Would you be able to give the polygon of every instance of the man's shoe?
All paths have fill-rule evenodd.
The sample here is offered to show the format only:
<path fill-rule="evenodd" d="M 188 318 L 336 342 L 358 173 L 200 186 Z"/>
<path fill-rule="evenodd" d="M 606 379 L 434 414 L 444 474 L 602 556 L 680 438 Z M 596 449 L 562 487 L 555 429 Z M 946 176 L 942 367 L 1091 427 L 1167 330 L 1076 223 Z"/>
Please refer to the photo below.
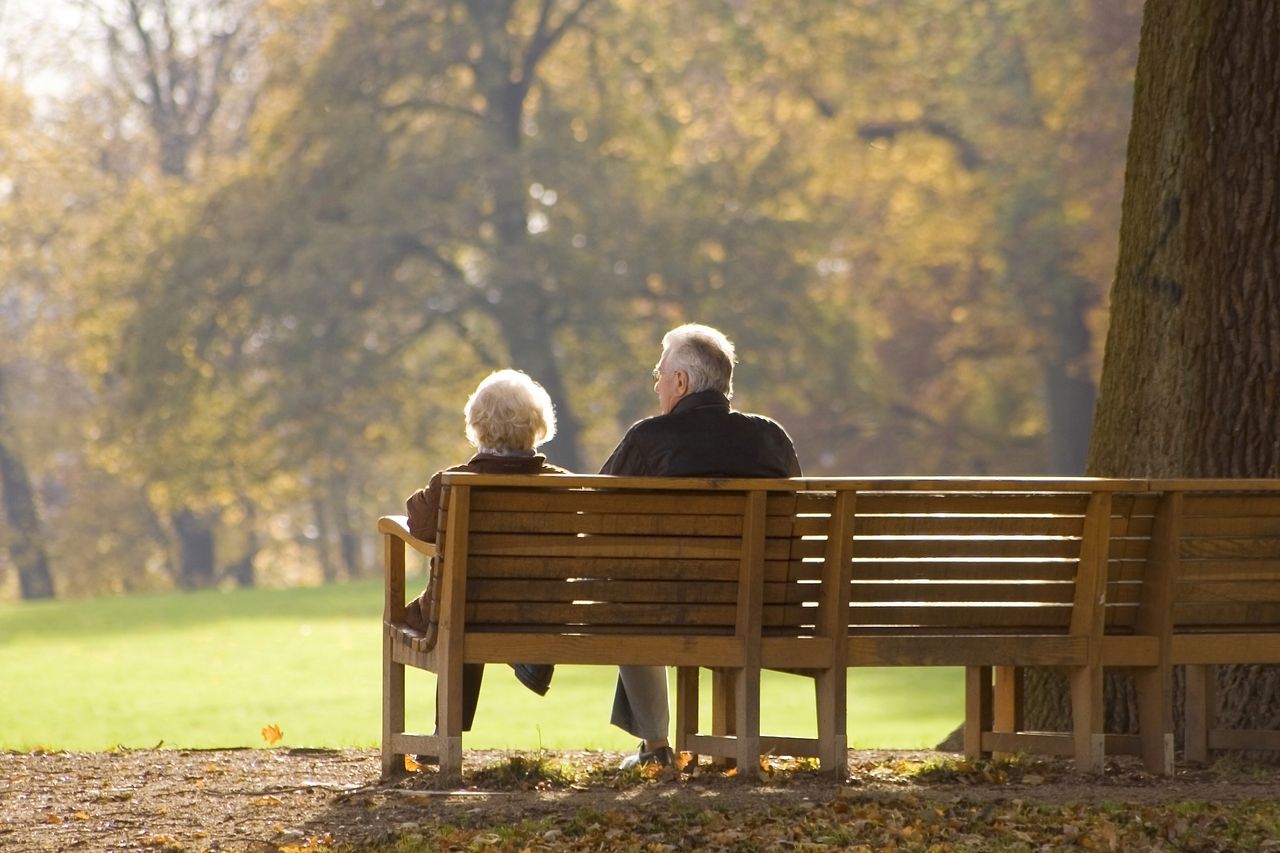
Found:
<path fill-rule="evenodd" d="M 620 769 L 627 770 L 640 766 L 654 764 L 662 766 L 671 766 L 674 762 L 674 752 L 670 746 L 663 746 L 651 751 L 646 751 L 644 742 L 642 740 L 636 753 L 625 758 L 620 765 Z"/>
<path fill-rule="evenodd" d="M 516 677 L 524 686 L 541 696 L 548 692 L 554 671 L 554 665 L 512 664 Z"/>

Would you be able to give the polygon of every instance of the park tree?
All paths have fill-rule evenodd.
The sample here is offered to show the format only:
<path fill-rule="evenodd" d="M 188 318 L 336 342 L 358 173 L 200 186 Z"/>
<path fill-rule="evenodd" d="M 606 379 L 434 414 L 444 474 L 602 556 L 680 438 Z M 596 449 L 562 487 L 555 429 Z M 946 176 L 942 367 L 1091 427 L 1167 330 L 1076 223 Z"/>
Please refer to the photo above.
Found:
<path fill-rule="evenodd" d="M 10 83 L 0 81 L 0 342 L 0 491 L 6 524 L 1 541 L 17 574 L 20 595 L 23 599 L 52 598 L 54 589 L 38 506 L 27 461 L 30 451 L 23 445 L 24 431 L 18 428 L 22 400 L 13 385 L 24 355 L 22 346 L 28 339 L 27 331 L 38 308 L 39 256 L 44 244 L 50 237 L 48 220 L 41 216 L 35 224 L 28 219 L 45 200 L 32 198 L 32 190 L 22 169 L 34 159 L 30 146 L 30 103 L 23 93 Z"/>
<path fill-rule="evenodd" d="M 109 73 L 75 91 L 75 105 L 107 141 L 94 162 L 115 186 L 76 255 L 66 255 L 78 303 L 74 365 L 92 387 L 84 460 L 145 503 L 138 525 L 170 550 L 174 584 L 194 587 L 288 561 L 301 550 L 333 580 L 358 572 L 371 507 L 392 508 L 432 470 L 466 453 L 458 410 L 479 376 L 496 366 L 521 366 L 553 390 L 563 429 L 548 450 L 556 462 L 591 471 L 631 421 L 654 411 L 648 371 L 663 331 L 686 319 L 722 325 L 741 345 L 738 403 L 786 422 L 811 473 L 1041 471 L 1067 406 L 1046 405 L 1050 371 L 1092 372 L 1097 343 L 1077 333 L 1072 356 L 1060 357 L 1055 316 L 1086 326 L 1115 246 L 1105 241 L 1120 179 L 1112 148 L 1127 111 L 1125 23 L 1135 4 L 934 1 L 902 4 L 807 3 L 781 8 L 652 0 L 513 0 L 501 3 L 343 0 L 193 3 L 182 0 L 76 0 L 92 13 Z M 225 40 L 253 37 L 241 52 L 220 53 Z"/>
<path fill-rule="evenodd" d="M 165 261 L 155 253 L 154 236 L 169 232 L 223 161 L 243 147 L 263 69 L 256 52 L 262 35 L 257 0 L 78 0 L 90 34 L 97 39 L 109 75 L 76 95 L 98 117 L 106 132 L 129 141 L 122 156 L 104 157 L 100 166 L 121 181 L 116 203 L 100 209 L 100 234 L 118 244 L 107 249 L 84 278 L 100 307 L 113 305 L 112 318 L 126 318 L 148 295 L 148 275 Z M 220 514 L 229 502 L 209 493 L 208 478 L 190 474 L 202 470 L 191 449 L 216 447 L 188 422 L 185 442 L 159 441 L 145 427 L 159 418 L 172 418 L 175 411 L 166 395 L 142 396 L 133 388 L 120 392 L 115 371 L 129 365 L 127 327 L 119 320 L 106 330 L 99 316 L 87 319 L 97 338 L 112 338 L 121 352 L 112 357 L 111 389 L 98 386 L 112 426 L 97 443 L 110 445 L 105 455 L 129 457 L 130 476 L 144 481 L 138 486 L 173 546 L 172 570 L 176 584 L 192 589 L 216 582 Z M 235 579 L 251 583 L 252 539 L 240 560 Z M 174 422 L 166 437 L 174 439 L 183 434 L 183 426 Z M 252 501 L 234 500 L 238 510 L 252 510 Z M 120 250 L 127 247 L 132 255 L 121 263 Z"/>
<path fill-rule="evenodd" d="M 1267 2 L 1216 3 L 1209 0 L 1150 0 L 1145 8 L 1129 146 L 1118 265 L 1111 296 L 1111 320 L 1089 461 L 1090 474 L 1122 477 L 1280 477 L 1280 251 L 1280 186 L 1275 177 L 1280 158 L 1280 61 L 1280 11 Z M 1220 672 L 1221 723 L 1226 726 L 1265 728 L 1280 697 L 1280 678 L 1274 669 L 1223 667 Z M 1136 724 L 1131 691 L 1118 679 L 1109 679 L 1108 722 L 1114 731 Z M 1051 725 L 1067 705 L 1033 696 L 1032 708 Z"/>
<path fill-rule="evenodd" d="M 1089 468 L 1096 475 L 1146 477 L 1280 477 L 1280 202 L 1277 166 L 1280 162 L 1280 12 L 1269 2 L 1218 3 L 1153 0 L 1146 7 L 1129 150 L 1119 262 L 1112 294 L 1112 316 Z M 1280 696 L 1280 673 L 1275 668 L 1223 667 L 1219 674 L 1223 726 L 1248 728 L 1266 726 Z"/>

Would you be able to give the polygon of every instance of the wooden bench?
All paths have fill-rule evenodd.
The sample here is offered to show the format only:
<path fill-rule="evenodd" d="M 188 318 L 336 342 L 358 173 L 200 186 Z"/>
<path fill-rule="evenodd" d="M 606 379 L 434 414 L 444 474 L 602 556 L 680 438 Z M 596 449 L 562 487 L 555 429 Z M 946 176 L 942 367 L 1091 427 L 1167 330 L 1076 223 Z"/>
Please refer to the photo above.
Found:
<path fill-rule="evenodd" d="M 1273 480 L 1152 480 L 1148 492 L 1128 498 L 1126 520 L 1114 528 L 1113 557 L 1107 591 L 1108 629 L 1106 660 L 1117 665 L 1139 663 L 1146 668 L 1136 681 L 1143 741 L 1138 745 L 1150 769 L 1171 773 L 1173 758 L 1173 666 L 1184 666 L 1184 749 L 1186 760 L 1204 762 L 1215 749 L 1280 750 L 1280 731 L 1225 730 L 1216 725 L 1216 665 L 1280 665 L 1280 484 Z M 1166 733 L 1157 745 L 1155 728 Z"/>
<path fill-rule="evenodd" d="M 843 679 L 831 673 L 834 638 L 814 639 L 807 580 L 822 580 L 821 571 L 797 556 L 815 521 L 794 528 L 797 481 L 651 479 L 564 475 L 507 477 L 447 473 L 440 525 L 440 596 L 437 639 L 434 643 L 404 626 L 406 544 L 429 556 L 435 549 L 410 537 L 401 519 L 387 517 L 378 522 L 386 540 L 383 773 L 400 772 L 404 754 L 427 753 L 439 756 L 441 772 L 456 778 L 461 768 L 461 675 L 463 663 L 633 664 L 715 668 L 719 688 L 732 695 L 713 709 L 713 732 L 699 734 L 696 693 L 677 695 L 676 746 L 737 763 L 744 776 L 757 773 L 761 752 L 776 748 L 759 737 L 759 677 L 763 633 L 807 633 L 802 657 L 789 663 L 828 672 L 821 682 L 829 694 L 818 738 L 807 745 L 829 773 L 844 767 L 844 714 L 835 715 L 837 688 L 843 696 Z M 404 667 L 410 665 L 437 673 L 439 733 L 427 735 L 404 732 Z"/>
<path fill-rule="evenodd" d="M 432 554 L 392 517 L 378 523 L 386 538 L 387 593 L 384 668 L 384 773 L 399 772 L 404 753 L 437 753 L 443 773 L 458 774 L 461 762 L 459 682 L 462 662 L 633 663 L 677 666 L 674 736 L 677 749 L 736 762 L 744 776 L 754 774 L 761 753 L 817 756 L 825 773 L 844 773 L 846 672 L 852 666 L 959 666 L 966 670 L 965 750 L 969 754 L 1028 752 L 1072 755 L 1080 770 L 1099 769 L 1105 751 L 1137 753 L 1157 772 L 1172 771 L 1172 665 L 1191 664 L 1188 722 L 1203 750 L 1239 742 L 1211 726 L 1210 682 L 1197 668 L 1219 663 L 1280 663 L 1280 483 L 1273 481 L 1149 481 L 1081 478 L 842 478 L 778 480 L 679 480 L 580 476 L 504 477 L 450 473 L 442 513 L 439 641 L 434 644 L 403 626 L 405 545 Z M 759 728 L 759 670 L 797 671 L 814 677 L 818 738 L 761 735 Z M 1069 674 L 1073 725 L 1068 733 L 1030 732 L 1022 726 L 1020 673 L 1032 666 L 1063 666 Z M 438 737 L 404 733 L 404 665 L 437 671 L 443 721 Z M 1102 675 L 1105 667 L 1126 667 L 1137 673 L 1141 732 L 1134 736 L 1104 733 Z M 712 668 L 711 733 L 698 732 L 698 668 Z"/>

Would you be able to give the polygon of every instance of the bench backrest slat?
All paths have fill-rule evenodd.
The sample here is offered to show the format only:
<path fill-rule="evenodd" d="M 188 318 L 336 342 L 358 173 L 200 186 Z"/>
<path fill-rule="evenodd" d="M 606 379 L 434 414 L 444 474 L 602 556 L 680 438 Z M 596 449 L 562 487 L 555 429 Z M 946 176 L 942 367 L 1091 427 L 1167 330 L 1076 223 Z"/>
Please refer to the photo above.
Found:
<path fill-rule="evenodd" d="M 1209 494 L 1190 492 L 1184 495 L 1177 567 L 1174 578 L 1172 615 L 1175 633 L 1217 626 L 1248 626 L 1280 632 L 1280 498 L 1273 493 L 1247 493 Z"/>
<path fill-rule="evenodd" d="M 777 513 L 747 523 L 751 492 L 729 490 L 712 494 L 638 488 L 558 489 L 481 485 L 469 487 L 467 627 L 469 631 L 644 633 L 659 628 L 691 634 L 732 634 L 739 621 L 744 560 L 769 559 L 759 567 L 765 624 L 775 625 L 797 619 L 803 609 L 795 575 L 804 558 L 793 558 L 788 517 Z M 451 487 L 446 489 L 441 524 L 448 528 Z"/>
<path fill-rule="evenodd" d="M 1089 492 L 1058 494 L 1016 493 L 859 493 L 852 546 L 852 578 L 849 632 L 874 633 L 892 627 L 903 633 L 929 633 L 944 629 L 962 629 L 970 633 L 1020 631 L 1061 634 L 1069 630 Z"/>

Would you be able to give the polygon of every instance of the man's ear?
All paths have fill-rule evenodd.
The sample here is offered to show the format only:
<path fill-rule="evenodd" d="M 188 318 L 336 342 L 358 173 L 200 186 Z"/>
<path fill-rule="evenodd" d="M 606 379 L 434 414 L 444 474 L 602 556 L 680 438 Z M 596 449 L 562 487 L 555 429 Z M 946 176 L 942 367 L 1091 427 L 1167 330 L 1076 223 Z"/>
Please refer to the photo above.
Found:
<path fill-rule="evenodd" d="M 682 370 L 675 370 L 674 382 L 677 398 L 682 398 L 689 393 L 690 386 L 688 374 Z"/>

